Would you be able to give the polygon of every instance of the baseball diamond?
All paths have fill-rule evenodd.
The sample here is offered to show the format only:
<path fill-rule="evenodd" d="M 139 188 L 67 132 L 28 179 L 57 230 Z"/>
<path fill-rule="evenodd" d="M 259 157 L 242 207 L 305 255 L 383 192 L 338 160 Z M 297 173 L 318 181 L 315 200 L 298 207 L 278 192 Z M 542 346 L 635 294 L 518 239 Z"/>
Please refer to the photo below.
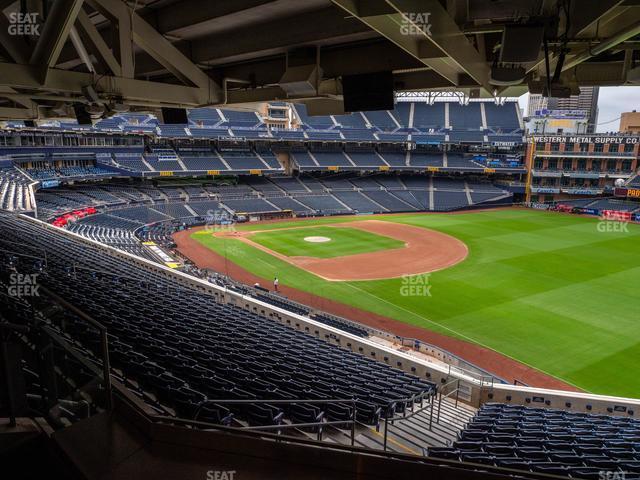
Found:
<path fill-rule="evenodd" d="M 632 355 L 640 346 L 632 332 L 640 333 L 636 314 L 640 306 L 636 298 L 625 294 L 640 278 L 640 254 L 635 246 L 640 237 L 640 227 L 630 224 L 626 234 L 600 233 L 597 220 L 565 216 L 532 210 L 508 209 L 451 215 L 411 215 L 377 216 L 375 221 L 357 218 L 326 219 L 238 226 L 240 236 L 224 237 L 190 231 L 177 233 L 176 240 L 181 251 L 198 263 L 207 264 L 206 255 L 199 253 L 194 257 L 193 243 L 198 242 L 264 281 L 277 274 L 282 285 L 402 322 L 489 348 L 584 390 L 630 396 L 640 395 L 640 386 L 635 380 L 636 356 Z M 405 232 L 418 233 L 412 240 L 420 239 L 414 255 L 410 246 L 364 254 L 345 255 L 329 259 L 307 258 L 295 249 L 296 256 L 283 255 L 289 246 L 290 232 L 313 230 L 325 225 L 337 230 L 342 226 L 361 228 L 398 238 Z M 415 275 L 431 271 L 429 295 L 402 295 L 404 275 Z M 250 239 L 266 232 L 274 232 L 268 249 Z M 618 313 L 616 324 L 610 325 L 608 314 L 614 308 Z M 375 256 L 376 262 L 350 260 Z M 586 248 L 592 254 L 586 259 L 582 254 Z M 442 260 L 446 249 L 451 260 Z M 411 258 L 405 263 L 402 258 L 406 253 Z M 570 308 L 565 304 L 568 298 L 572 299 Z"/>
<path fill-rule="evenodd" d="M 0 480 L 363 480 L 496 479 L 640 480 L 640 110 L 640 0 L 0 0 Z"/>

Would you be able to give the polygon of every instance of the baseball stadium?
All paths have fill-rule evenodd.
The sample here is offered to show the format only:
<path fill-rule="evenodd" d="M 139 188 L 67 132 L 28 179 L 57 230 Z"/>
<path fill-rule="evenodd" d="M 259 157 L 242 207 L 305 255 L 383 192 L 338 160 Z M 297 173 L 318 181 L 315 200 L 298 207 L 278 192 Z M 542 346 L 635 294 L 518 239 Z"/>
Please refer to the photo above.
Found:
<path fill-rule="evenodd" d="M 170 480 L 485 478 L 632 480 L 640 477 L 640 115 L 634 109 L 640 102 L 640 5 L 634 1 L 586 1 L 223 0 L 0 0 L 0 474 L 12 479 L 139 479 Z M 614 121 L 598 120 L 598 113 L 614 107 L 613 95 L 623 98 Z"/>

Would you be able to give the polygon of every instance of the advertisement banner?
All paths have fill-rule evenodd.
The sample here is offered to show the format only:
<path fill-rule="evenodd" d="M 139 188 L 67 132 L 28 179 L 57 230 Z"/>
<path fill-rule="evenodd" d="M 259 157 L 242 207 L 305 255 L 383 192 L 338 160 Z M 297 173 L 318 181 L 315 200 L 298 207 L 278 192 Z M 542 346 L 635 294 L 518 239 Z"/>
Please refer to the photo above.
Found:
<path fill-rule="evenodd" d="M 570 205 L 563 204 L 559 204 L 554 208 L 558 211 L 562 212 L 571 213 L 574 209 L 574 207 Z"/>
<path fill-rule="evenodd" d="M 619 197 L 626 197 L 627 195 L 628 190 L 629 189 L 625 188 L 616 187 L 614 190 L 614 196 Z"/>
<path fill-rule="evenodd" d="M 601 214 L 602 219 L 607 220 L 623 222 L 628 222 L 632 220 L 632 215 L 630 212 L 626 211 L 607 210 L 603 210 Z"/>
<path fill-rule="evenodd" d="M 640 198 L 640 189 L 634 188 L 629 188 L 631 189 L 627 189 L 626 195 L 627 197 L 636 198 Z"/>
<path fill-rule="evenodd" d="M 58 187 L 60 183 L 59 180 L 43 180 L 41 183 L 41 188 L 51 188 Z"/>
<path fill-rule="evenodd" d="M 574 210 L 578 213 L 592 215 L 598 216 L 599 214 L 599 210 L 597 209 L 586 208 L 576 207 Z"/>

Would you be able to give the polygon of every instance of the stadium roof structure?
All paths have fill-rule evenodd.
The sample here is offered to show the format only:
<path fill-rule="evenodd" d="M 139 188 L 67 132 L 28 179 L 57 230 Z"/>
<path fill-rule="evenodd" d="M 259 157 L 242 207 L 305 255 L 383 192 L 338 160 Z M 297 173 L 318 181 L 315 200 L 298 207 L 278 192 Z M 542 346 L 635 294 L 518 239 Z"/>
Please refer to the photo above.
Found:
<path fill-rule="evenodd" d="M 580 85 L 621 85 L 636 80 L 640 26 L 640 3 L 636 0 L 447 0 L 236 0 L 214 1 L 190 0 L 53 0 L 0 0 L 0 119 L 26 119 L 71 116 L 70 104 L 92 105 L 91 114 L 165 106 L 189 107 L 259 102 L 280 99 L 324 103 L 337 114 L 342 100 L 343 76 L 384 71 L 392 72 L 395 91 L 458 90 L 472 96 L 514 96 L 529 91 L 557 96 L 568 95 Z"/>

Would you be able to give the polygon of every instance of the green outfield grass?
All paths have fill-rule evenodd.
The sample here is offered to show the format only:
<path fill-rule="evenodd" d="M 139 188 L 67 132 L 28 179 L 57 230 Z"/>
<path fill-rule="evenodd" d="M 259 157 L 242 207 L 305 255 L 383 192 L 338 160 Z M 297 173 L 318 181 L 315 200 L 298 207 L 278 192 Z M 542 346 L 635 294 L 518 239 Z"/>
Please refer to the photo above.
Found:
<path fill-rule="evenodd" d="M 640 397 L 640 294 L 640 225 L 628 225 L 628 232 L 600 232 L 597 219 L 523 209 L 490 211 L 451 215 L 409 215 L 382 217 L 376 219 L 434 229 L 454 236 L 465 242 L 470 249 L 467 259 L 453 267 L 430 274 L 431 296 L 404 296 L 403 279 L 359 282 L 328 282 L 237 240 L 196 234 L 194 238 L 246 269 L 268 280 L 278 275 L 281 283 L 418 326 L 486 346 L 594 393 Z M 246 230 L 300 227 L 301 222 L 284 222 L 279 224 L 245 226 Z M 318 226 L 329 223 L 336 223 L 337 219 L 325 218 L 302 224 Z M 359 218 L 338 219 L 342 222 L 363 219 Z"/>
<path fill-rule="evenodd" d="M 404 247 L 404 242 L 358 229 L 345 227 L 317 226 L 319 227 L 289 228 L 257 233 L 250 236 L 251 240 L 281 254 L 288 256 L 304 256 L 320 258 L 328 258 Z M 311 236 L 325 237 L 331 240 L 324 243 L 311 243 L 304 239 Z"/>

